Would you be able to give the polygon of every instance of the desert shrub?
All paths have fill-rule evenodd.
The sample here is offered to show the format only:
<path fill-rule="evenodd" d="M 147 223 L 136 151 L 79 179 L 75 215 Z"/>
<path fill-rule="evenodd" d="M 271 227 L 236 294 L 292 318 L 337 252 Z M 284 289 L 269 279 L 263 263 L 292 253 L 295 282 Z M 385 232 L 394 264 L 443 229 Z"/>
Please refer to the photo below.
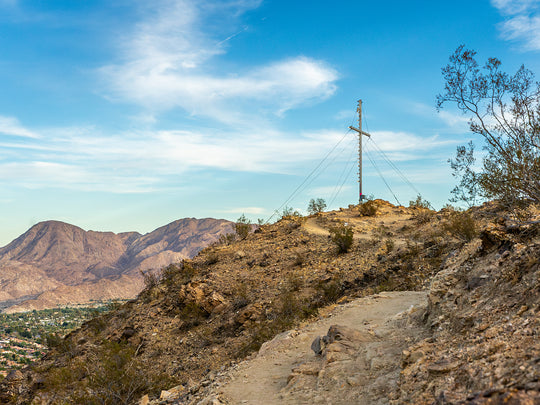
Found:
<path fill-rule="evenodd" d="M 197 270 L 194 266 L 190 260 L 184 260 L 178 264 L 171 264 L 162 268 L 161 273 L 160 282 L 168 286 L 178 283 L 183 284 L 192 280 L 193 277 L 197 274 Z"/>
<path fill-rule="evenodd" d="M 288 291 L 280 296 L 279 305 L 280 303 L 279 313 L 279 317 L 283 321 L 291 321 L 295 319 L 301 311 L 301 303 L 296 294 L 292 291 Z M 292 326 L 292 322 L 286 322 Z"/>
<path fill-rule="evenodd" d="M 219 239 L 215 242 L 215 245 L 229 245 L 237 240 L 237 234 L 235 233 L 227 233 L 229 234 L 224 234 L 220 235 Z"/>
<path fill-rule="evenodd" d="M 186 330 L 199 325 L 209 316 L 209 313 L 201 307 L 198 303 L 194 302 L 186 302 L 180 310 L 179 318 L 183 321 L 181 329 Z"/>
<path fill-rule="evenodd" d="M 390 239 L 386 239 L 385 242 L 385 246 L 387 254 L 388 253 L 392 251 L 394 249 L 395 245 L 395 244 L 394 240 Z"/>
<path fill-rule="evenodd" d="M 321 198 L 316 198 L 318 199 L 311 199 L 308 205 L 307 209 L 310 215 L 318 214 L 319 213 L 323 212 L 326 208 L 327 206 L 325 200 Z"/>
<path fill-rule="evenodd" d="M 219 254 L 215 251 L 213 250 L 209 252 L 208 253 L 206 256 L 206 264 L 210 265 L 215 264 L 219 261 Z"/>
<path fill-rule="evenodd" d="M 244 214 L 242 214 L 238 219 L 236 222 L 235 227 L 235 231 L 237 236 L 242 240 L 246 239 L 251 230 L 251 222 L 250 220 L 246 218 Z"/>
<path fill-rule="evenodd" d="M 424 200 L 420 194 L 418 194 L 416 200 L 412 200 L 408 203 L 410 208 L 416 208 L 432 210 L 432 206 L 430 202 L 426 200 Z"/>
<path fill-rule="evenodd" d="M 416 199 L 409 202 L 409 207 L 417 209 L 413 217 L 417 223 L 422 224 L 428 223 L 434 219 L 435 213 L 432 209 L 431 203 L 428 201 L 423 199 L 421 195 L 419 194 Z"/>
<path fill-rule="evenodd" d="M 455 211 L 450 213 L 447 220 L 443 224 L 443 229 L 452 235 L 458 238 L 466 241 L 470 241 L 475 238 L 478 234 L 478 227 L 476 222 L 472 216 L 470 212 L 465 212 Z"/>
<path fill-rule="evenodd" d="M 376 215 L 378 211 L 378 207 L 376 202 L 372 200 L 369 200 L 359 205 L 359 212 L 361 216 L 374 216 Z"/>
<path fill-rule="evenodd" d="M 96 312 L 97 313 L 93 314 L 93 318 L 87 322 L 87 325 L 90 331 L 92 331 L 96 336 L 100 333 L 106 328 L 107 324 L 107 320 L 106 315 L 103 315 L 99 314 L 96 310 Z"/>
<path fill-rule="evenodd" d="M 286 289 L 289 291 L 299 291 L 301 288 L 303 284 L 303 280 L 301 276 L 297 273 L 295 272 L 291 272 L 293 273 L 289 273 L 286 279 Z"/>
<path fill-rule="evenodd" d="M 350 227 L 343 224 L 330 228 L 331 239 L 336 245 L 338 249 L 338 253 L 347 253 L 351 247 L 353 243 L 353 237 L 354 233 L 351 227 Z"/>
<path fill-rule="evenodd" d="M 248 354 L 259 349 L 262 344 L 270 340 L 279 333 L 291 328 L 298 322 L 302 320 L 317 315 L 317 303 L 305 298 L 300 298 L 298 294 L 293 291 L 287 291 L 278 296 L 274 303 L 273 309 L 268 321 L 255 326 L 251 331 L 251 335 L 247 343 L 240 348 L 238 352 L 238 357 L 243 357 Z"/>
<path fill-rule="evenodd" d="M 187 260 L 182 260 L 181 265 L 182 283 L 184 283 L 192 280 L 193 278 L 198 272 L 194 265 L 191 261 Z"/>
<path fill-rule="evenodd" d="M 60 335 L 56 333 L 51 333 L 46 336 L 46 344 L 49 349 L 55 349 L 58 353 L 67 354 L 71 354 L 74 348 L 74 343 L 70 338 L 66 339 Z"/>
<path fill-rule="evenodd" d="M 343 285 L 339 280 L 331 280 L 329 281 L 319 281 L 316 286 L 316 289 L 318 293 L 318 303 L 320 306 L 325 305 L 336 302 L 342 295 L 344 290 Z"/>
<path fill-rule="evenodd" d="M 414 220 L 419 224 L 425 224 L 430 222 L 434 219 L 436 214 L 435 212 L 428 209 L 422 209 L 414 214 Z"/>
<path fill-rule="evenodd" d="M 395 235 L 391 232 L 389 227 L 383 224 L 380 224 L 382 225 L 376 227 L 372 230 L 372 234 L 381 240 L 386 237 L 390 237 Z"/>
<path fill-rule="evenodd" d="M 281 216 L 282 218 L 293 217 L 300 217 L 302 216 L 299 211 L 295 210 L 291 207 L 287 206 L 286 205 L 283 209 Z"/>
<path fill-rule="evenodd" d="M 171 379 L 166 375 L 154 372 L 137 358 L 137 350 L 129 344 L 108 341 L 104 341 L 86 361 L 78 359 L 71 362 L 65 367 L 56 368 L 49 373 L 45 382 L 45 389 L 65 398 L 65 403 L 74 403 L 88 405 L 127 405 L 133 403 L 143 394 L 157 394 L 163 388 L 172 383 Z"/>
<path fill-rule="evenodd" d="M 234 310 L 237 310 L 244 307 L 248 305 L 250 301 L 249 299 L 248 286 L 245 281 L 239 281 L 235 286 L 232 292 L 233 299 L 232 303 Z"/>
<path fill-rule="evenodd" d="M 144 285 L 145 286 L 144 291 L 148 291 L 152 289 L 158 285 L 159 281 L 159 277 L 152 270 L 148 270 L 145 272 L 142 271 L 140 272 L 143 277 Z"/>
<path fill-rule="evenodd" d="M 161 281 L 167 285 L 171 285 L 176 275 L 180 273 L 180 271 L 181 271 L 179 266 L 175 264 L 171 264 L 167 266 L 166 266 L 161 269 Z"/>

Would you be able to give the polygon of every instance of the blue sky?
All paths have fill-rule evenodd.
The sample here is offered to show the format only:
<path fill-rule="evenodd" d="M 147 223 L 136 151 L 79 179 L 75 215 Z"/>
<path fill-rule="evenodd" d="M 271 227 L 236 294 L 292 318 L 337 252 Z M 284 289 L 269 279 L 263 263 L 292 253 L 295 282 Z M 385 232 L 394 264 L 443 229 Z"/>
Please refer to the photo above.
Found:
<path fill-rule="evenodd" d="M 358 202 L 355 162 L 356 138 L 346 127 L 356 123 L 356 102 L 360 97 L 364 103 L 364 126 L 374 137 L 365 147 L 401 203 L 407 204 L 416 194 L 378 154 L 375 145 L 389 157 L 422 195 L 438 208 L 447 202 L 454 183 L 447 162 L 457 146 L 470 140 L 466 118 L 450 108 L 436 113 L 435 98 L 443 86 L 440 70 L 460 43 L 477 50 L 480 61 L 496 55 L 507 71 L 514 71 L 523 63 L 534 72 L 540 72 L 540 2 L 531 0 L 423 1 L 309 1 L 256 0 L 50 1 L 0 0 L 0 244 L 5 245 L 38 221 L 54 218 L 88 229 L 117 232 L 135 230 L 144 233 L 184 216 L 236 219 L 243 213 L 252 219 L 267 218 L 282 204 L 339 141 L 329 157 L 286 205 L 304 210 L 310 198 L 324 197 L 332 209 Z M 364 193 L 395 201 L 366 155 L 364 169 Z"/>

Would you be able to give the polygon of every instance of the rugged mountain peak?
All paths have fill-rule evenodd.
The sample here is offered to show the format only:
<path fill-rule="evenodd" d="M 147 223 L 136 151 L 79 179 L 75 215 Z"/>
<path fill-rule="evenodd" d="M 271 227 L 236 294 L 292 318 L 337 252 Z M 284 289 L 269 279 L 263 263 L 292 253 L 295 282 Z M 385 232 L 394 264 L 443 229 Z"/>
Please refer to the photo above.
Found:
<path fill-rule="evenodd" d="M 20 237 L 4 248 L 1 252 L 3 260 L 8 260 L 34 266 L 44 271 L 51 277 L 65 284 L 76 284 L 88 277 L 88 273 L 93 274 L 92 270 L 107 268 L 109 273 L 116 268 L 116 262 L 123 253 L 127 247 L 123 239 L 112 232 L 104 232 L 86 231 L 79 227 L 58 221 L 46 221 L 37 224 Z"/>
<path fill-rule="evenodd" d="M 39 309 L 52 306 L 87 302 L 93 299 L 132 298 L 142 287 L 141 270 L 156 269 L 192 256 L 209 244 L 218 240 L 220 235 L 232 231 L 232 226 L 229 221 L 207 218 L 199 220 L 192 217 L 175 221 L 145 235 L 135 232 L 116 233 L 108 232 L 86 231 L 79 227 L 64 222 L 51 220 L 38 223 L 22 235 L 0 250 L 0 308 L 14 304 L 30 294 L 34 299 L 29 307 L 18 305 L 17 310 Z M 99 281 L 107 279 L 111 286 Z M 105 287 L 107 294 L 101 292 Z M 40 303 L 40 294 L 45 294 L 42 298 Z"/>

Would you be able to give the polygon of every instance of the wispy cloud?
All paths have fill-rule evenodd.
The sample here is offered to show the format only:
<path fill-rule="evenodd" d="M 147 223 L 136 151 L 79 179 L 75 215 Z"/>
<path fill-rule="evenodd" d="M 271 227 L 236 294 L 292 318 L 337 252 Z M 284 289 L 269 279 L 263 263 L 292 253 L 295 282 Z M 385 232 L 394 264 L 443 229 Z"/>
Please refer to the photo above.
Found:
<path fill-rule="evenodd" d="M 499 24 L 499 29 L 503 39 L 522 43 L 522 47 L 526 50 L 540 50 L 540 17 L 539 13 L 540 7 L 540 0 L 491 0 L 492 5 L 497 8 L 502 15 L 506 17 L 505 21 Z"/>
<path fill-rule="evenodd" d="M 217 212 L 224 213 L 237 214 L 241 215 L 242 214 L 247 214 L 256 215 L 267 214 L 268 212 L 265 208 L 259 207 L 236 207 L 238 208 L 233 208 L 225 210 L 215 211 Z"/>
<path fill-rule="evenodd" d="M 38 138 L 39 136 L 34 132 L 22 126 L 17 119 L 12 117 L 0 116 L 0 134 L 5 135 L 20 137 L 31 138 Z"/>
<path fill-rule="evenodd" d="M 498 9 L 502 14 L 509 15 L 514 15 L 522 13 L 526 13 L 538 8 L 539 2 L 538 0 L 491 0 L 492 5 Z"/>
<path fill-rule="evenodd" d="M 365 143 L 369 145 L 369 142 L 375 142 L 379 148 L 385 152 L 395 153 L 399 152 L 401 157 L 400 160 L 411 160 L 412 158 L 409 153 L 415 153 L 436 149 L 448 145 L 452 145 L 457 142 L 455 140 L 443 139 L 437 135 L 434 135 L 428 138 L 405 132 L 387 131 L 372 131 L 372 138 Z"/>
<path fill-rule="evenodd" d="M 443 122 L 446 128 L 441 128 L 441 130 L 445 129 L 449 129 L 453 132 L 469 132 L 469 117 L 458 110 L 442 110 L 437 112 L 435 107 L 419 102 L 411 101 L 407 104 L 410 108 L 411 112 L 424 118 L 435 119 Z"/>
<path fill-rule="evenodd" d="M 35 138 L 26 138 L 24 143 L 4 142 L 0 144 L 4 159 L 0 161 L 0 183 L 16 183 L 27 188 L 48 188 L 55 187 L 80 190 L 105 191 L 115 193 L 140 193 L 168 189 L 173 182 L 177 188 L 188 185 L 183 179 L 189 179 L 192 173 L 204 171 L 221 171 L 289 174 L 314 166 L 324 155 L 323 151 L 329 150 L 345 135 L 341 131 L 325 130 L 296 134 L 269 129 L 262 129 L 256 134 L 250 131 L 245 132 L 206 130 L 191 131 L 169 130 L 154 131 L 150 130 L 114 133 L 102 132 L 94 127 L 84 128 L 58 128 L 35 130 L 20 125 L 21 130 L 34 134 Z M 436 137 L 427 139 L 408 133 L 398 133 L 386 131 L 374 131 L 373 135 L 379 147 L 396 160 L 409 160 L 418 158 L 418 153 L 436 149 L 446 142 Z M 351 150 L 345 149 L 337 156 L 332 158 L 334 162 L 346 162 L 355 151 L 354 138 L 348 142 L 341 142 L 342 146 L 352 145 Z"/>
<path fill-rule="evenodd" d="M 121 60 L 117 63 L 102 67 L 100 71 L 108 86 L 107 94 L 114 99 L 136 103 L 149 110 L 166 110 L 178 107 L 193 115 L 209 117 L 222 122 L 236 124 L 245 119 L 249 106 L 249 114 L 265 110 L 280 114 L 303 103 L 327 98 L 335 92 L 338 73 L 324 62 L 305 56 L 298 56 L 270 62 L 259 66 L 225 69 L 226 64 L 219 63 L 218 57 L 226 53 L 229 42 L 249 29 L 245 26 L 238 31 L 239 18 L 247 11 L 258 6 L 260 1 L 233 1 L 213 3 L 182 0 L 152 2 L 145 20 L 136 25 L 130 34 L 119 42 Z M 212 25 L 207 22 L 215 16 L 216 11 L 223 14 L 220 33 L 207 29 Z M 233 32 L 220 40 L 223 31 Z"/>

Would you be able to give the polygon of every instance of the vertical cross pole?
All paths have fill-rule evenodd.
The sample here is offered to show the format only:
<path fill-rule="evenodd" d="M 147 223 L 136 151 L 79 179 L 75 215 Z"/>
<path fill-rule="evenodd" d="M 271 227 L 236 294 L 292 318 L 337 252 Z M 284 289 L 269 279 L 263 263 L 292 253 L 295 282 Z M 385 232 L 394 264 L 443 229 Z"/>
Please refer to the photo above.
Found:
<path fill-rule="evenodd" d="M 358 160 L 359 168 L 358 173 L 359 181 L 358 179 L 359 185 L 359 202 L 361 205 L 364 199 L 365 199 L 363 195 L 362 186 L 362 135 L 369 137 L 372 135 L 362 130 L 362 100 L 358 100 L 358 105 L 357 110 L 359 117 L 359 128 L 352 127 L 354 126 L 349 126 L 349 129 L 353 130 L 358 133 L 359 140 L 358 141 Z"/>
<path fill-rule="evenodd" d="M 363 200 L 362 181 L 362 101 L 361 98 L 358 102 L 357 110 L 359 117 L 359 121 L 358 127 L 359 131 L 358 136 L 358 164 L 359 168 L 358 172 L 359 180 L 359 204 L 362 204 Z"/>

